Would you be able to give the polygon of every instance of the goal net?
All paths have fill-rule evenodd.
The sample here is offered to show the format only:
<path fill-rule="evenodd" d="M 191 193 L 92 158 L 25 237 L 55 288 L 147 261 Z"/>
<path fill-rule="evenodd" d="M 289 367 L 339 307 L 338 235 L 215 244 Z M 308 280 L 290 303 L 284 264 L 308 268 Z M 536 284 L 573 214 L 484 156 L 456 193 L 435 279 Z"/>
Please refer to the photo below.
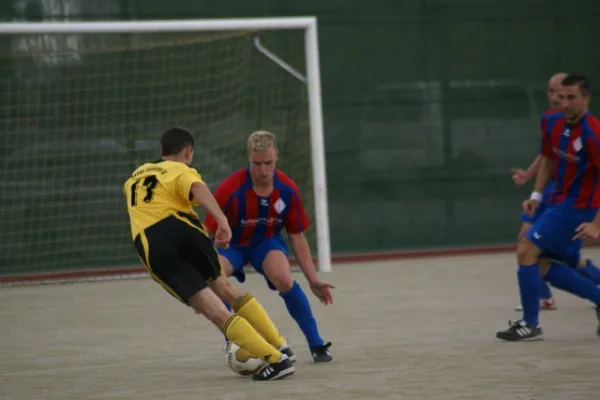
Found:
<path fill-rule="evenodd" d="M 212 189 L 233 170 L 247 166 L 246 139 L 253 130 L 264 129 L 276 133 L 280 152 L 279 166 L 298 183 L 313 227 L 306 233 L 315 255 L 317 249 L 310 118 L 304 29 L 247 29 L 203 31 L 200 24 L 197 30 L 140 32 L 70 32 L 0 33 L 0 80 L 2 95 L 0 103 L 0 150 L 2 157 L 0 172 L 0 278 L 7 280 L 31 274 L 93 271 L 140 265 L 132 246 L 122 188 L 123 181 L 139 164 L 158 158 L 158 138 L 166 128 L 176 125 L 188 128 L 194 133 L 196 143 L 195 166 Z"/>

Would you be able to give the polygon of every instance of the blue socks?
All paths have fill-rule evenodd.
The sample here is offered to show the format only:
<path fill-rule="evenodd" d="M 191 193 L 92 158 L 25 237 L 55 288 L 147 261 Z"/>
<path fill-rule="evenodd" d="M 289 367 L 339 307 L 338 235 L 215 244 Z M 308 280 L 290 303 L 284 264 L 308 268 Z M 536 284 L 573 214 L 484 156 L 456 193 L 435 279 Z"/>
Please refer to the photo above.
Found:
<path fill-rule="evenodd" d="M 547 300 L 552 298 L 552 295 L 550 287 L 548 283 L 543 279 L 541 279 L 540 282 L 540 289 L 539 291 L 540 299 Z"/>
<path fill-rule="evenodd" d="M 596 285 L 600 285 L 600 268 L 594 265 L 591 260 L 587 259 L 584 267 L 577 268 L 577 272 L 581 275 L 588 279 L 592 280 Z"/>
<path fill-rule="evenodd" d="M 600 268 L 594 265 L 591 260 L 588 259 L 585 266 L 577 268 L 576 272 L 583 277 L 592 281 L 596 285 L 600 285 Z M 549 285 L 544 278 L 540 283 L 540 299 L 546 300 L 552 298 L 552 293 Z M 550 265 L 558 265 L 557 263 L 553 263 Z"/>
<path fill-rule="evenodd" d="M 324 344 L 324 341 L 319 334 L 316 321 L 313 315 L 309 301 L 301 287 L 300 287 L 295 280 L 292 289 L 284 293 L 280 293 L 280 295 L 283 299 L 290 314 L 295 320 L 305 336 L 310 349 L 311 349 Z"/>
<path fill-rule="evenodd" d="M 589 279 L 584 278 L 573 269 L 563 264 L 552 264 L 547 274 L 546 274 L 545 279 L 555 287 L 568 292 L 577 296 L 588 300 L 595 304 L 600 305 L 600 289 Z"/>
<path fill-rule="evenodd" d="M 532 326 L 539 326 L 540 293 L 541 279 L 538 264 L 532 265 L 520 265 L 517 272 L 518 281 L 521 299 L 521 303 L 523 308 L 523 320 Z"/>

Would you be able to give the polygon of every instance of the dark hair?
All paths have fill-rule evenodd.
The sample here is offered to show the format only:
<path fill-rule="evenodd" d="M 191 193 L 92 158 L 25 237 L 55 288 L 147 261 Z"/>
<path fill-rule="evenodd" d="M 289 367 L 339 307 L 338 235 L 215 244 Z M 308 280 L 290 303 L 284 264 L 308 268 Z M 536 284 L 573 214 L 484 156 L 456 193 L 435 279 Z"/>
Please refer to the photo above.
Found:
<path fill-rule="evenodd" d="M 163 133 L 160 140 L 161 156 L 169 156 L 179 154 L 183 149 L 189 145 L 194 146 L 194 140 L 192 134 L 187 130 L 182 128 L 176 127 L 172 127 Z"/>
<path fill-rule="evenodd" d="M 571 86 L 576 85 L 580 90 L 583 95 L 589 94 L 590 88 L 589 82 L 587 78 L 581 75 L 574 74 L 570 74 L 563 79 L 561 83 L 564 86 Z"/>

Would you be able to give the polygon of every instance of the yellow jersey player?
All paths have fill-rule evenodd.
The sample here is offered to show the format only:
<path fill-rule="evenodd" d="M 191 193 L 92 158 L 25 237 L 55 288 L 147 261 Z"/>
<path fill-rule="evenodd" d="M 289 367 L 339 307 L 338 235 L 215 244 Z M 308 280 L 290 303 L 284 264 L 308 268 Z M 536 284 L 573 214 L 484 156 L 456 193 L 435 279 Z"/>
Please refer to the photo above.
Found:
<path fill-rule="evenodd" d="M 253 375 L 254 380 L 262 381 L 275 380 L 293 374 L 295 370 L 290 358 L 293 353 L 260 303 L 251 295 L 232 285 L 222 273 L 215 247 L 204 231 L 193 206 L 202 206 L 218 223 L 215 238 L 215 245 L 227 248 L 231 239 L 231 231 L 226 218 L 210 191 L 194 168 L 190 167 L 194 151 L 194 139 L 189 131 L 175 127 L 166 131 L 160 139 L 161 159 L 142 165 L 134 171 L 124 185 L 124 190 L 130 222 L 132 238 L 138 254 L 154 280 L 173 296 L 215 324 L 231 341 L 247 351 L 265 360 L 266 365 Z M 229 312 L 220 299 L 231 305 L 236 314 Z"/>

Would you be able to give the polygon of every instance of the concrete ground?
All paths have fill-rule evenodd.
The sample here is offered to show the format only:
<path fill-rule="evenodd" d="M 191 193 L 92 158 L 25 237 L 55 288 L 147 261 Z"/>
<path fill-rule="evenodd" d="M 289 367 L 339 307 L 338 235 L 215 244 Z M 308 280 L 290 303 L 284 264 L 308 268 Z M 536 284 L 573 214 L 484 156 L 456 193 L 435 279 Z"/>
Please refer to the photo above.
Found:
<path fill-rule="evenodd" d="M 503 343 L 495 339 L 495 331 L 507 327 L 507 320 L 520 318 L 513 310 L 518 302 L 513 254 L 477 256 L 462 256 L 360 264 L 334 265 L 334 272 L 321 276 L 336 285 L 333 305 L 324 307 L 309 293 L 323 336 L 333 342 L 334 362 L 326 365 L 312 365 L 303 338 L 278 295 L 268 290 L 261 277 L 252 273 L 244 286 L 260 300 L 299 354 L 296 374 L 283 381 L 260 383 L 235 375 L 228 369 L 222 352 L 223 338 L 217 329 L 181 305 L 149 279 L 0 288 L 0 400 L 168 399 L 173 400 L 207 399 L 238 400 L 267 398 L 277 400 L 358 399 L 559 400 L 588 400 L 600 397 L 600 338 L 595 335 L 597 321 L 591 304 L 557 291 L 558 310 L 542 313 L 543 341 L 527 343 Z M 591 256 L 600 261 L 600 250 L 590 250 Z M 306 289 L 305 280 L 298 274 L 297 278 Z"/>

